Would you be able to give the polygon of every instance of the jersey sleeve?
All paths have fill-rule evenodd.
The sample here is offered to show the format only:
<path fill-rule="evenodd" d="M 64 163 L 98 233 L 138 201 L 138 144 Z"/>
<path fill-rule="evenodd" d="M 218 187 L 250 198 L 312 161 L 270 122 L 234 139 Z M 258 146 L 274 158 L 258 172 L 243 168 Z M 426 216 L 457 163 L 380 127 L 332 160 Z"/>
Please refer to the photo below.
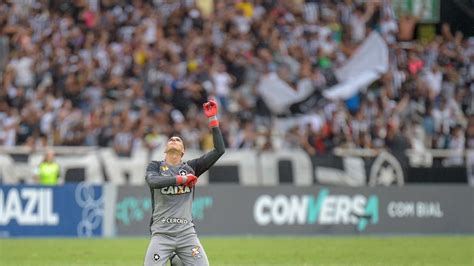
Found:
<path fill-rule="evenodd" d="M 210 151 L 198 158 L 194 159 L 188 161 L 187 164 L 194 169 L 195 175 L 199 177 L 203 173 L 209 169 L 225 152 L 225 147 L 223 137 L 219 127 L 213 127 L 212 129 L 214 148 Z"/>
<path fill-rule="evenodd" d="M 149 187 L 155 189 L 157 189 L 169 186 L 176 185 L 176 177 L 174 176 L 164 176 L 160 175 L 160 165 L 157 161 L 152 161 L 152 162 L 148 164 L 146 171 L 146 181 Z"/>

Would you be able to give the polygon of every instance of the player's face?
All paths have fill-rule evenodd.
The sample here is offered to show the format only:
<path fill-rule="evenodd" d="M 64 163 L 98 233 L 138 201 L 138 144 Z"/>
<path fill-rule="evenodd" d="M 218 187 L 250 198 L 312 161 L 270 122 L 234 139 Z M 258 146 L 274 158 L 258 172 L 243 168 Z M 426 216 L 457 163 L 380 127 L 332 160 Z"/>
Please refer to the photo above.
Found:
<path fill-rule="evenodd" d="M 166 151 L 174 150 L 179 152 L 184 153 L 184 145 L 182 139 L 178 137 L 174 136 L 175 137 L 171 137 L 168 141 Z"/>

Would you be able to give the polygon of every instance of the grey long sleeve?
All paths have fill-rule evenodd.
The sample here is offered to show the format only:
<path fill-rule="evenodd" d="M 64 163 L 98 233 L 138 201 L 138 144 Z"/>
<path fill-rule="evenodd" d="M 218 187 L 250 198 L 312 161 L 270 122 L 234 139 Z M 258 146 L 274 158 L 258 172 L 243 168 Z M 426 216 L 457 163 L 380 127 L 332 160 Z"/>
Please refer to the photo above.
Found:
<path fill-rule="evenodd" d="M 150 188 L 157 189 L 165 187 L 170 186 L 176 185 L 176 177 L 174 176 L 162 176 L 158 173 L 160 173 L 160 166 L 158 162 L 152 161 L 148 166 L 146 170 L 146 181 Z"/>
<path fill-rule="evenodd" d="M 188 161 L 187 164 L 193 168 L 197 177 L 206 171 L 223 155 L 225 151 L 225 147 L 223 137 L 219 127 L 213 127 L 212 130 L 213 137 L 214 149 L 205 154 L 198 158 Z"/>

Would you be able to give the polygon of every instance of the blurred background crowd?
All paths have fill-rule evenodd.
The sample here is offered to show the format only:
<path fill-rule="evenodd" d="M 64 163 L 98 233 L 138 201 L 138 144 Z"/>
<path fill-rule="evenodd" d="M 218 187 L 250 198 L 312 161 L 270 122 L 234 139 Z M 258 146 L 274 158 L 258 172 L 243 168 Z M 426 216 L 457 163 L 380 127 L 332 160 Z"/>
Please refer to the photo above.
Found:
<path fill-rule="evenodd" d="M 217 99 L 221 107 L 219 118 L 227 147 L 239 149 L 250 148 L 265 150 L 300 147 L 312 155 L 328 153 L 335 147 L 413 149 L 457 149 L 474 148 L 474 65 L 474 39 L 459 32 L 453 32 L 449 24 L 442 25 L 438 34 L 426 43 L 415 41 L 415 27 L 420 18 L 415 15 L 395 16 L 391 1 L 323 1 L 233 0 L 229 1 L 195 0 L 176 1 L 158 0 L 95 0 L 57 1 L 26 0 L 22 1 L 1 1 L 0 6 L 0 146 L 24 145 L 35 148 L 51 145 L 113 147 L 118 154 L 126 156 L 138 147 L 156 148 L 174 134 L 182 136 L 188 148 L 207 150 L 212 147 L 212 138 L 200 106 L 209 98 Z M 297 91 L 303 81 L 320 93 L 328 87 L 328 70 L 342 66 L 368 34 L 375 30 L 388 42 L 390 71 L 377 81 L 348 101 L 324 101 L 306 114 L 315 116 L 318 122 L 302 122 L 284 131 L 275 126 L 276 116 L 271 113 L 256 88 L 262 74 L 275 72 Z"/>

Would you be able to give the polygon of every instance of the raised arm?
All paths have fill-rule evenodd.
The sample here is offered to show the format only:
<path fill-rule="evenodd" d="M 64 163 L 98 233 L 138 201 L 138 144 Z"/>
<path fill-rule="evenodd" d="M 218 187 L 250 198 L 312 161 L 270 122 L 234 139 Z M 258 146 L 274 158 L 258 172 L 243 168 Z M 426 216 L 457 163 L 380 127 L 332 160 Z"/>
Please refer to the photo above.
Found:
<path fill-rule="evenodd" d="M 225 147 L 223 137 L 221 132 L 219 128 L 219 122 L 216 118 L 218 109 L 217 103 L 213 100 L 211 100 L 203 105 L 206 116 L 209 118 L 209 126 L 212 130 L 214 147 L 212 150 L 198 158 L 191 160 L 187 162 L 189 166 L 193 168 L 196 176 L 199 176 L 206 171 L 223 155 L 225 151 Z"/>
<path fill-rule="evenodd" d="M 176 175 L 178 176 L 164 176 L 160 175 L 160 163 L 153 161 L 148 166 L 146 170 L 146 181 L 149 187 L 155 189 L 171 186 L 177 185 L 181 185 L 192 186 L 197 180 L 196 176 L 191 174 L 184 176 Z"/>
<path fill-rule="evenodd" d="M 370 1 L 366 3 L 366 7 L 365 12 L 362 17 L 362 19 L 364 22 L 365 23 L 371 18 L 374 13 L 375 9 L 375 3 Z"/>

